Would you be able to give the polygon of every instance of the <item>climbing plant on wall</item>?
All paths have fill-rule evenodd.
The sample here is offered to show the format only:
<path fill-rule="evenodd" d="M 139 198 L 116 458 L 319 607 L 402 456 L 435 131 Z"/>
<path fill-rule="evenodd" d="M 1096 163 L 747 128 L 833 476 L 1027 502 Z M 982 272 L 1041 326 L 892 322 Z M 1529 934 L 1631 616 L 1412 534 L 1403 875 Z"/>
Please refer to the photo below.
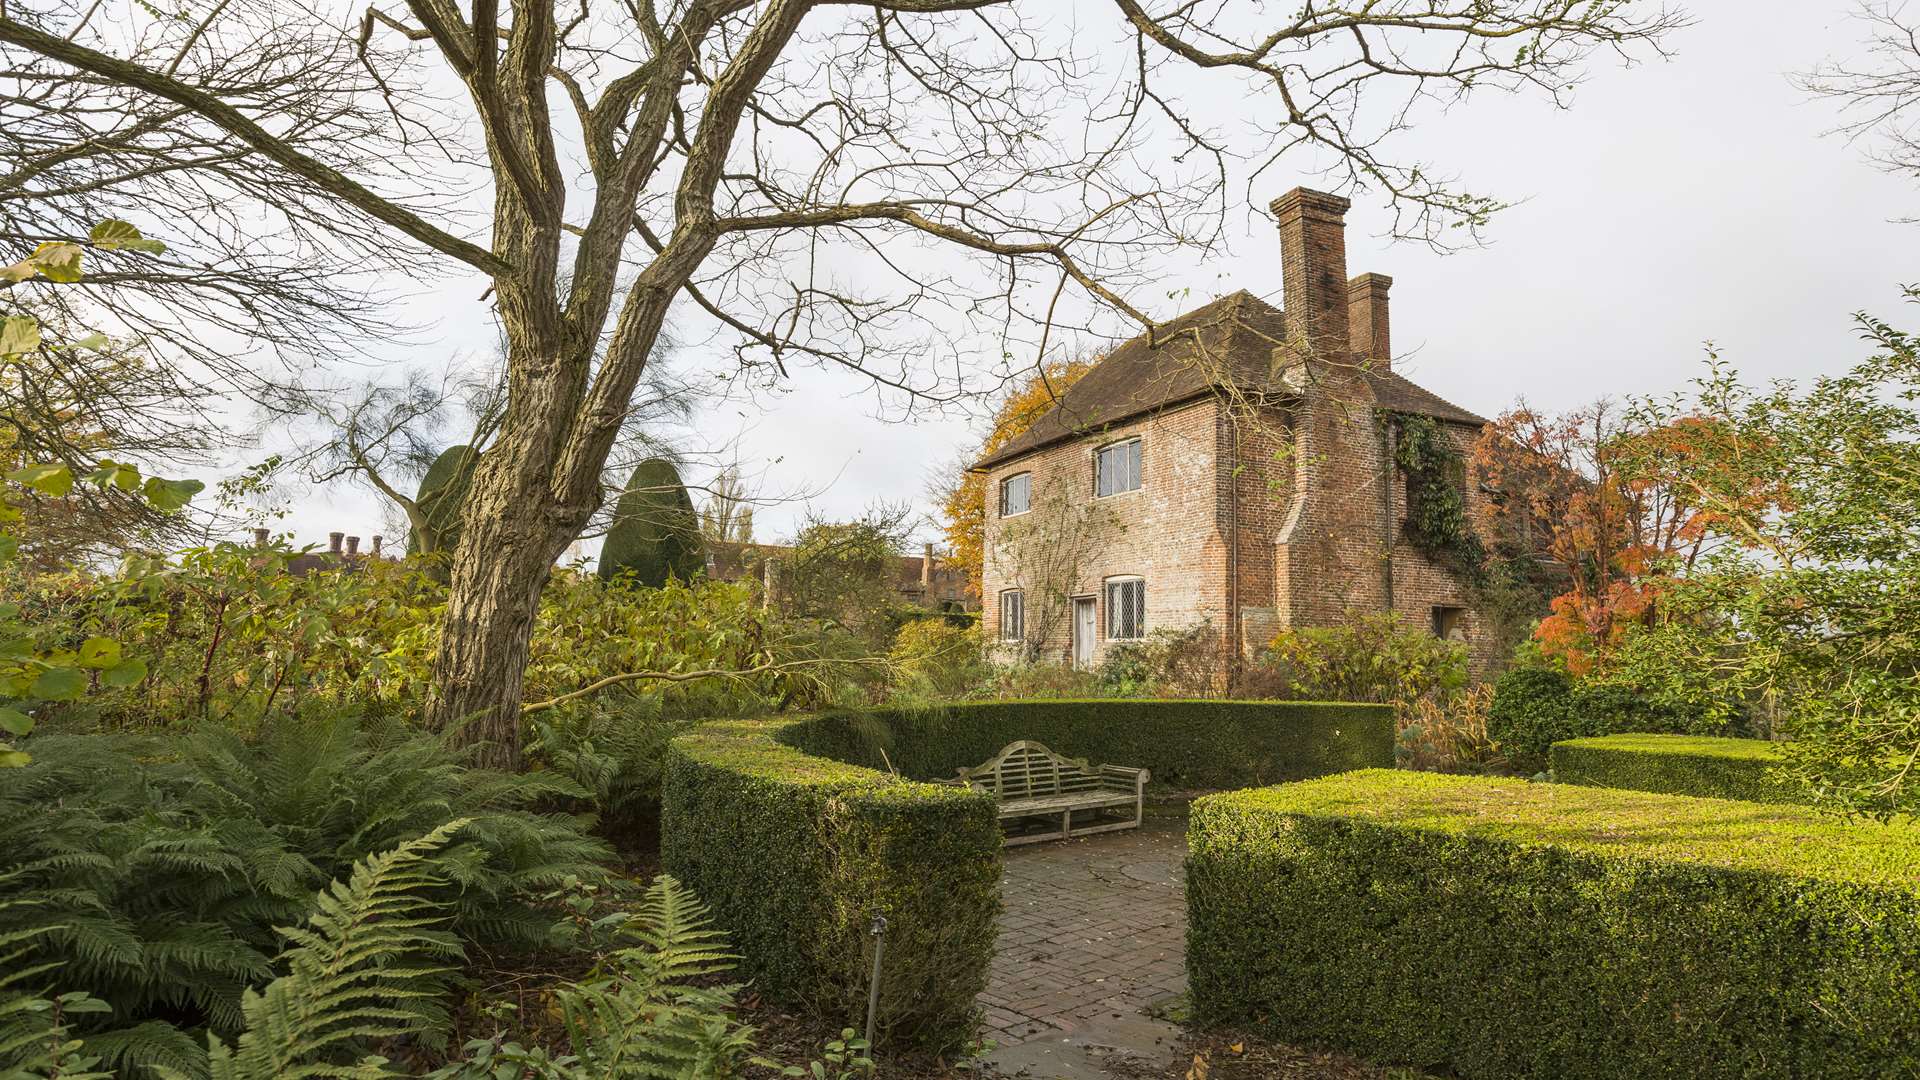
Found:
<path fill-rule="evenodd" d="M 1484 574 L 1487 555 L 1484 545 L 1467 520 L 1464 486 L 1465 461 L 1433 418 L 1418 414 L 1392 413 L 1386 414 L 1394 432 L 1393 460 L 1406 473 L 1408 496 L 1407 514 L 1402 532 L 1414 547 L 1466 579 L 1477 582 Z"/>

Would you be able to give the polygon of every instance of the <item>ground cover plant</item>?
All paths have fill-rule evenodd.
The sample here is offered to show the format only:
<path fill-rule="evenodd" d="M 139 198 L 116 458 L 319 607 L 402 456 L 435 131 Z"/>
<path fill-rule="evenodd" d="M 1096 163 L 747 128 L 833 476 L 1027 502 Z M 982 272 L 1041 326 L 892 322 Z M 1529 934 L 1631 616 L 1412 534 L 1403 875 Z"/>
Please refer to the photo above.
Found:
<path fill-rule="evenodd" d="M 1885 1077 L 1920 1069 L 1909 1030 L 1920 974 L 1920 827 L 1848 824 L 1803 807 L 1375 769 L 1200 800 L 1189 833 L 1189 967 L 1196 1010 L 1207 1021 L 1246 1020 L 1283 1039 L 1340 1046 L 1374 1060 L 1448 1069 L 1467 1077 Z"/>

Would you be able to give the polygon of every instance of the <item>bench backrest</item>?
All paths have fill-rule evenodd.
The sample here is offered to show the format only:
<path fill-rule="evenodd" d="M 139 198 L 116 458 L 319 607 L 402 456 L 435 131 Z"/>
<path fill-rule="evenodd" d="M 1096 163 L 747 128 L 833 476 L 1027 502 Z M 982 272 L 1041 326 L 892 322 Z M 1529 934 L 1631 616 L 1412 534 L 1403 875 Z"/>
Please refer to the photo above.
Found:
<path fill-rule="evenodd" d="M 1103 778 L 1083 759 L 1065 758 L 1036 741 L 1022 740 L 1007 745 L 996 757 L 977 767 L 959 770 L 961 780 L 991 791 L 1003 799 L 1066 794 L 1102 788 Z"/>

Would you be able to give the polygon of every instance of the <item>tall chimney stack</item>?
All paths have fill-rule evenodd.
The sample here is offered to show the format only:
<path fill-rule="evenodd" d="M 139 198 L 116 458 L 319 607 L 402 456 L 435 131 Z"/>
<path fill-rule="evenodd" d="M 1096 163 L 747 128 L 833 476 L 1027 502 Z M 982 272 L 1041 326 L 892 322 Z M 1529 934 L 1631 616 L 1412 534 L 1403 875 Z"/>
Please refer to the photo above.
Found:
<path fill-rule="evenodd" d="M 346 554 L 349 556 L 357 556 L 360 538 L 356 535 L 350 535 L 346 537 Z"/>
<path fill-rule="evenodd" d="M 1389 305 L 1388 295 L 1392 282 L 1392 277 L 1375 273 L 1362 273 L 1348 281 L 1348 305 L 1351 348 L 1366 359 L 1375 371 L 1390 371 L 1391 357 Z"/>
<path fill-rule="evenodd" d="M 1290 343 L 1317 361 L 1347 362 L 1350 351 L 1348 296 L 1343 220 L 1351 201 L 1339 196 L 1297 187 L 1274 201 L 1270 208 L 1278 222 L 1281 244 L 1284 306 Z"/>
<path fill-rule="evenodd" d="M 383 536 L 376 534 L 371 537 L 371 553 L 372 557 L 377 559 L 382 556 L 382 548 Z"/>
<path fill-rule="evenodd" d="M 935 557 L 935 545 L 931 542 L 925 542 L 923 549 L 923 556 L 921 570 L 921 586 L 923 591 L 929 591 L 931 587 Z"/>
<path fill-rule="evenodd" d="M 256 547 L 264 548 L 269 545 L 270 533 L 269 528 L 258 527 L 253 530 L 254 543 Z"/>
<path fill-rule="evenodd" d="M 329 553 L 337 555 L 341 553 L 344 536 L 343 532 L 336 531 L 329 533 Z"/>

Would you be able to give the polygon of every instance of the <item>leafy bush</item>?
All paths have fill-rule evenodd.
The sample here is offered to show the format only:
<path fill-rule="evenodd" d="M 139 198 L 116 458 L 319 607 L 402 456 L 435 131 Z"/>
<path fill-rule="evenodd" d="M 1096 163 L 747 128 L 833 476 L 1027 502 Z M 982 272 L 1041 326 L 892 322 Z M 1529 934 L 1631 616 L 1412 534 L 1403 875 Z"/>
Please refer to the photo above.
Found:
<path fill-rule="evenodd" d="M 784 724 L 711 724 L 673 741 L 665 779 L 662 836 L 663 865 L 705 898 L 744 956 L 743 970 L 766 994 L 851 1021 L 864 1010 L 869 978 L 870 919 L 880 915 L 888 920 L 880 1011 L 882 1030 L 909 1041 L 946 1049 L 967 1039 L 976 1020 L 974 1000 L 985 987 L 999 910 L 1000 838 L 994 801 L 983 793 L 907 782 L 864 768 L 813 757 L 774 741 Z"/>
<path fill-rule="evenodd" d="M 1415 702 L 1408 723 L 1400 730 L 1396 753 L 1397 762 L 1409 768 L 1426 771 L 1484 773 L 1504 771 L 1510 763 L 1489 730 L 1489 717 L 1494 691 L 1490 684 L 1479 684 L 1442 701 L 1424 697 Z"/>
<path fill-rule="evenodd" d="M 1588 716 L 1576 717 L 1572 710 L 1574 685 L 1567 674 L 1555 668 L 1543 666 L 1515 666 L 1502 673 L 1494 683 L 1494 694 L 1488 716 L 1488 733 L 1506 752 L 1529 764 L 1542 760 L 1554 742 L 1592 733 L 1587 728 Z"/>
<path fill-rule="evenodd" d="M 271 723 L 251 742 L 217 729 L 166 739 L 125 735 L 34 736 L 32 765 L 0 774 L 0 865 L 15 871 L 0 881 L 0 934 L 43 930 L 26 943 L 35 963 L 58 964 L 61 987 L 87 991 L 112 1006 L 115 1031 L 104 1031 L 98 1017 L 82 1028 L 90 1048 L 125 1064 L 177 1061 L 188 1041 L 177 1029 L 207 1025 L 224 1034 L 239 1029 L 241 991 L 270 977 L 276 926 L 298 923 L 316 891 L 362 858 L 461 817 L 469 822 L 456 841 L 431 856 L 431 873 L 446 883 L 428 896 L 445 907 L 451 932 L 486 949 L 526 950 L 561 945 L 552 917 L 531 901 L 570 876 L 597 880 L 607 849 L 584 834 L 584 822 L 536 810 L 542 804 L 584 793 L 553 774 L 508 775 L 467 768 L 439 739 L 337 715 Z"/>
<path fill-rule="evenodd" d="M 1529 768 L 1543 768 L 1551 745 L 1563 740 L 1621 733 L 1725 734 L 1726 724 L 1713 714 L 1690 714 L 1653 698 L 1634 687 L 1592 678 L 1576 680 L 1557 668 L 1542 666 L 1512 667 L 1497 679 L 1489 715 L 1489 733 L 1504 752 Z"/>
<path fill-rule="evenodd" d="M 1055 663 L 1036 662 L 1012 664 L 995 668 L 985 696 L 1008 700 L 1030 700 L 1056 698 L 1085 699 L 1110 695 L 1112 689 L 1094 672 Z"/>
<path fill-rule="evenodd" d="M 888 659 L 893 669 L 895 695 L 912 699 L 948 700 L 963 696 L 983 681 L 987 673 L 980 631 L 975 626 L 957 626 L 943 619 L 914 619 L 904 624 L 895 635 Z"/>
<path fill-rule="evenodd" d="M 1284 786 L 1210 796 L 1196 804 L 1189 834 L 1189 966 L 1195 1010 L 1204 1022 L 1250 1021 L 1277 1038 L 1342 1048 L 1371 1058 L 1476 1077 L 1666 1077 L 1854 1080 L 1915 1074 L 1920 1063 L 1911 1028 L 1920 969 L 1920 900 L 1912 870 L 1920 861 L 1920 827 L 1848 825 L 1808 808 L 1370 769 Z"/>
<path fill-rule="evenodd" d="M 1143 641 L 1122 643 L 1109 648 L 1097 672 L 1099 680 L 1110 693 L 1123 697 L 1201 698 L 1219 696 L 1226 687 L 1225 649 L 1220 634 L 1206 621 L 1181 630 L 1155 629 Z"/>
<path fill-rule="evenodd" d="M 1623 734 L 1555 742 L 1550 757 L 1556 782 L 1684 795 L 1781 803 L 1812 803 L 1814 793 L 1785 773 L 1782 745 L 1766 740 L 1655 734 Z"/>
<path fill-rule="evenodd" d="M 1036 739 L 1064 755 L 1151 769 L 1153 790 L 1230 788 L 1317 776 L 1349 769 L 1392 765 L 1394 728 L 1391 711 L 1384 706 L 1342 703 L 1095 699 L 971 702 L 924 708 L 832 711 L 782 725 L 774 737 L 807 753 L 924 779 L 951 778 L 957 768 L 979 764 L 1016 739 Z"/>
<path fill-rule="evenodd" d="M 1272 643 L 1264 663 L 1272 669 L 1269 684 L 1278 697 L 1296 700 L 1392 703 L 1404 713 L 1421 697 L 1443 697 L 1465 686 L 1468 680 L 1466 647 L 1407 624 L 1398 613 L 1371 614 L 1351 613 L 1338 626 L 1281 631 Z"/>

